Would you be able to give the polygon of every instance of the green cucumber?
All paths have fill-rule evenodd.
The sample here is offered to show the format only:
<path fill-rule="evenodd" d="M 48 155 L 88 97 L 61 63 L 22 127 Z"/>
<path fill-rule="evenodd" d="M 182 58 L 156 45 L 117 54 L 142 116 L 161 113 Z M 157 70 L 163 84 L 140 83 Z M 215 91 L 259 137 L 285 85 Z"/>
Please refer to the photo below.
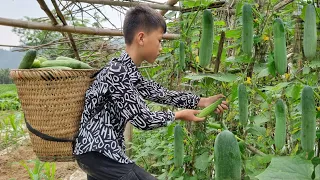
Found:
<path fill-rule="evenodd" d="M 275 114 L 276 120 L 275 135 L 274 137 L 275 141 L 275 145 L 277 150 L 281 150 L 285 144 L 286 136 L 286 115 L 285 106 L 284 102 L 280 99 L 278 99 L 275 106 Z"/>
<path fill-rule="evenodd" d="M 244 126 L 246 126 L 248 121 L 248 97 L 246 87 L 244 84 L 239 84 L 238 87 L 238 91 L 239 113 L 239 122 Z"/>
<path fill-rule="evenodd" d="M 211 62 L 212 53 L 213 49 L 213 19 L 212 14 L 210 10 L 206 9 L 203 13 L 202 26 L 203 31 L 202 32 L 200 43 L 199 57 L 200 61 L 200 66 L 205 67 Z"/>
<path fill-rule="evenodd" d="M 240 180 L 241 178 L 241 154 L 238 143 L 233 133 L 227 130 L 225 130 L 218 134 L 218 135 L 215 140 L 214 149 L 214 155 L 215 175 L 215 179 L 218 180 Z"/>
<path fill-rule="evenodd" d="M 253 42 L 253 19 L 252 8 L 250 4 L 246 3 L 245 3 L 242 8 L 242 24 L 243 22 L 242 31 L 242 49 L 244 53 L 250 56 L 251 56 L 252 52 Z"/>
<path fill-rule="evenodd" d="M 37 53 L 37 51 L 33 49 L 31 49 L 27 51 L 23 58 L 21 62 L 20 61 L 19 69 L 29 69 L 31 68 L 34 61 L 36 57 Z"/>
<path fill-rule="evenodd" d="M 174 129 L 174 163 L 175 167 L 182 167 L 184 162 L 184 141 L 183 143 L 184 138 L 184 134 L 183 129 L 180 125 L 176 125 Z"/>
<path fill-rule="evenodd" d="M 306 152 L 310 152 L 314 149 L 316 134 L 316 109 L 314 95 L 313 89 L 309 86 L 305 86 L 302 91 L 301 100 L 302 113 L 301 134 L 301 141 L 302 149 Z"/>

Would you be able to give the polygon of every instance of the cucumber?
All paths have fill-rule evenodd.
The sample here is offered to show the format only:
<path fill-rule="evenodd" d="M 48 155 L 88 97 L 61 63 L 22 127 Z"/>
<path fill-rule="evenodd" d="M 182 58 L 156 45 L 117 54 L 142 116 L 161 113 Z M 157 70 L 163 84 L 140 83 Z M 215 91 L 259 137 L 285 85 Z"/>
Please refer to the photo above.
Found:
<path fill-rule="evenodd" d="M 72 70 L 72 68 L 64 66 L 52 66 L 54 67 L 49 67 L 37 68 L 40 69 L 55 69 L 68 70 Z"/>
<path fill-rule="evenodd" d="M 42 63 L 41 62 L 41 67 L 45 67 L 62 66 L 69 67 L 73 69 L 92 69 L 92 67 L 87 64 L 77 60 L 54 60 L 52 61 L 46 61 Z"/>
<path fill-rule="evenodd" d="M 238 143 L 233 133 L 227 130 L 225 130 L 218 134 L 218 135 L 215 140 L 214 149 L 214 155 L 215 175 L 215 179 L 218 180 L 240 180 L 241 178 L 241 154 Z"/>
<path fill-rule="evenodd" d="M 200 43 L 199 57 L 200 59 L 200 66 L 205 67 L 211 62 L 212 53 L 213 49 L 213 19 L 212 14 L 210 10 L 206 9 L 203 13 L 202 26 L 203 31 L 202 32 Z"/>
<path fill-rule="evenodd" d="M 314 58 L 316 54 L 317 44 L 317 32 L 316 17 L 316 13 L 314 5 L 310 4 L 308 4 L 306 8 L 306 12 L 304 25 L 303 44 L 303 49 L 305 57 L 310 59 Z"/>
<path fill-rule="evenodd" d="M 274 140 L 275 138 L 275 143 L 276 149 L 281 150 L 285 144 L 286 136 L 286 115 L 285 106 L 284 102 L 280 99 L 278 99 L 275 106 L 276 128 L 275 126 L 275 135 Z"/>
<path fill-rule="evenodd" d="M 248 97 L 246 87 L 244 84 L 239 84 L 238 87 L 238 94 L 239 110 L 239 122 L 244 126 L 248 125 L 247 124 L 248 118 Z"/>
<path fill-rule="evenodd" d="M 316 134 L 316 108 L 315 104 L 314 93 L 311 87 L 309 86 L 305 86 L 302 91 L 301 100 L 302 113 L 301 134 L 301 142 L 302 148 L 305 152 L 309 152 L 313 150 L 314 149 Z"/>
<path fill-rule="evenodd" d="M 40 68 L 41 63 L 40 60 L 36 59 L 35 59 L 31 67 L 32 68 Z"/>
<path fill-rule="evenodd" d="M 201 118 L 206 116 L 210 114 L 216 109 L 217 109 L 218 105 L 220 105 L 222 102 L 222 98 L 219 99 L 215 102 L 208 106 L 202 110 L 201 111 L 200 113 L 196 115 L 196 116 Z"/>
<path fill-rule="evenodd" d="M 60 60 L 72 62 L 76 62 L 80 63 L 80 68 L 72 68 L 75 69 L 92 69 L 92 67 L 86 63 L 83 62 L 76 59 L 71 58 L 62 56 L 60 56 L 56 58 L 56 60 Z"/>
<path fill-rule="evenodd" d="M 37 51 L 33 49 L 31 49 L 27 51 L 19 65 L 19 69 L 29 69 L 31 68 L 34 61 L 36 57 L 37 53 Z"/>
<path fill-rule="evenodd" d="M 281 75 L 283 75 L 287 70 L 287 55 L 286 44 L 285 31 L 283 23 L 281 19 L 280 18 L 276 18 L 274 21 L 273 27 L 274 39 L 274 57 L 275 65 L 277 72 Z"/>
<path fill-rule="evenodd" d="M 184 133 L 182 127 L 180 125 L 176 125 L 174 129 L 174 163 L 175 167 L 182 167 L 184 162 L 184 142 L 183 144 L 184 137 Z"/>
<path fill-rule="evenodd" d="M 46 61 L 48 60 L 44 57 L 38 57 L 35 59 L 40 61 L 40 63 L 41 63 L 45 61 Z"/>
<path fill-rule="evenodd" d="M 179 50 L 180 51 L 179 54 L 179 61 L 181 70 L 184 70 L 186 68 L 185 59 L 185 46 L 184 42 L 180 41 Z"/>
<path fill-rule="evenodd" d="M 250 4 L 246 3 L 245 3 L 242 8 L 242 20 L 243 24 L 242 29 L 242 49 L 244 53 L 250 56 L 251 56 L 252 52 L 253 42 L 253 20 L 252 7 Z"/>

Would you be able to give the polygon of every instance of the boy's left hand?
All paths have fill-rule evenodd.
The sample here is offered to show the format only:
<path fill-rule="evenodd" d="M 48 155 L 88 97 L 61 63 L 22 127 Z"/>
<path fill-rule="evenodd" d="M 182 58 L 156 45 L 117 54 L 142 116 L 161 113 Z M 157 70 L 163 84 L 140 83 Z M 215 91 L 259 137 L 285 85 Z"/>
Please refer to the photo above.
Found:
<path fill-rule="evenodd" d="M 222 94 L 218 94 L 218 95 L 211 96 L 207 98 L 201 98 L 200 102 L 201 100 L 202 102 L 200 106 L 205 107 L 206 107 L 218 100 L 218 99 L 226 97 Z M 223 112 L 223 111 L 228 109 L 228 102 L 226 101 L 222 101 L 222 102 L 217 108 L 214 112 L 218 114 Z"/>

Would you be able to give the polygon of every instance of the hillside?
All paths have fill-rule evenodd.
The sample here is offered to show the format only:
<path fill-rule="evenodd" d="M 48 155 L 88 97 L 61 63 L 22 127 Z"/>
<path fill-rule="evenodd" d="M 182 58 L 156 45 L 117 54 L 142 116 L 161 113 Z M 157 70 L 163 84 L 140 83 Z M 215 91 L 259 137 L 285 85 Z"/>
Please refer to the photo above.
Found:
<path fill-rule="evenodd" d="M 19 64 L 25 53 L 26 52 L 13 52 L 1 49 L 0 50 L 0 69 L 7 68 L 13 69 L 18 68 Z"/>

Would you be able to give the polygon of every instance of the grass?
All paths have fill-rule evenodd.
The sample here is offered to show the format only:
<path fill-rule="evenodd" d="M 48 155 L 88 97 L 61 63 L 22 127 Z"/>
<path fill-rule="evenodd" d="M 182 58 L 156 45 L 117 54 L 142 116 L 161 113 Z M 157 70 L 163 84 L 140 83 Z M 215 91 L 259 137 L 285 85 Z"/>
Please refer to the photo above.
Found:
<path fill-rule="evenodd" d="M 0 84 L 0 95 L 9 91 L 17 92 L 16 85 L 14 84 Z"/>

